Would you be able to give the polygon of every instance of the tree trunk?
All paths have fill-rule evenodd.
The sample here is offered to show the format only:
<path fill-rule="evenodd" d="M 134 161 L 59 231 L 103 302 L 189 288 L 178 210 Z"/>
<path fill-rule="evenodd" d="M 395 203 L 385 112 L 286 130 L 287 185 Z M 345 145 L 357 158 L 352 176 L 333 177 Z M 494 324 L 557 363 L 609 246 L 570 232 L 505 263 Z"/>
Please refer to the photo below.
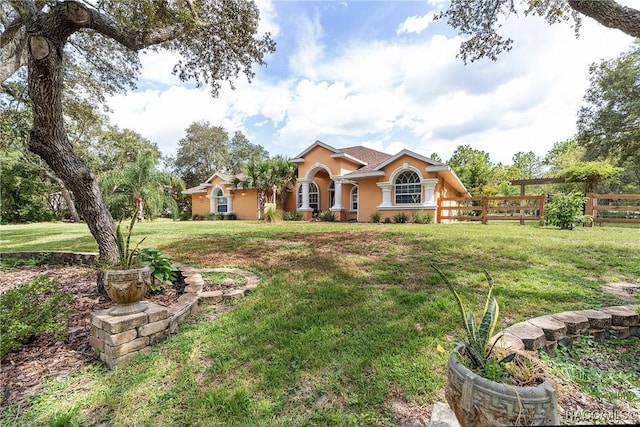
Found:
<path fill-rule="evenodd" d="M 80 216 L 78 214 L 73 200 L 70 193 L 61 179 L 54 174 L 49 171 L 45 169 L 45 174 L 51 179 L 55 181 L 58 185 L 60 189 L 61 194 L 69 211 L 71 218 L 73 222 L 81 222 Z"/>
<path fill-rule="evenodd" d="M 68 139 L 64 126 L 62 110 L 62 52 L 67 36 L 76 30 L 68 27 L 66 22 L 48 20 L 44 22 L 34 22 L 34 28 L 29 28 L 29 49 L 28 84 L 29 96 L 33 105 L 33 128 L 30 134 L 29 149 L 41 157 L 73 193 L 76 199 L 77 206 L 98 244 L 100 261 L 111 264 L 116 263 L 120 257 L 113 233 L 114 225 L 112 217 L 105 205 L 95 176 L 75 153 Z"/>

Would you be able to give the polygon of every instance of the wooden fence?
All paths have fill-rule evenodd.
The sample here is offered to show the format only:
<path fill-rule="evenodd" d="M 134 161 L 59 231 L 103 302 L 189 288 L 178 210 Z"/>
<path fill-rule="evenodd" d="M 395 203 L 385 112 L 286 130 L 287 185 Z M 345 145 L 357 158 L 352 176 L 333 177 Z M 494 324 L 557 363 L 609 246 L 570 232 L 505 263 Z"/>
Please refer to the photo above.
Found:
<path fill-rule="evenodd" d="M 480 197 L 442 198 L 438 200 L 437 216 L 439 222 L 446 220 L 481 221 L 484 225 L 489 221 L 518 221 L 523 225 L 525 221 L 534 220 L 538 221 L 540 225 L 543 225 L 543 219 L 545 199 L 544 195 L 538 196 L 514 196 Z"/>
<path fill-rule="evenodd" d="M 588 199 L 585 211 L 585 213 L 592 216 L 594 223 L 633 223 L 640 224 L 640 194 L 594 194 L 592 193 L 587 195 Z"/>
<path fill-rule="evenodd" d="M 545 195 L 533 196 L 464 197 L 454 198 L 439 198 L 438 203 L 437 214 L 438 222 L 449 220 L 468 221 L 480 221 L 485 224 L 489 221 L 519 221 L 522 225 L 526 221 L 533 220 L 538 221 L 540 225 L 544 225 L 544 208 L 546 199 Z M 633 223 L 640 224 L 640 194 L 601 194 L 589 193 L 587 197 L 587 202 L 584 213 L 593 217 L 593 223 Z"/>

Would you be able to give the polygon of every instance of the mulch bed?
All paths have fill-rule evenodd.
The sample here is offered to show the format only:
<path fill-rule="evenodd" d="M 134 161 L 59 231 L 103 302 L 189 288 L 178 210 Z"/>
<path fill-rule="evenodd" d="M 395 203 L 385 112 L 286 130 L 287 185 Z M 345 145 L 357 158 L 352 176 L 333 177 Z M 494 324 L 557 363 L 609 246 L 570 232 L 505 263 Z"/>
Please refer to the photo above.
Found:
<path fill-rule="evenodd" d="M 3 271 L 0 275 L 0 292 L 25 283 L 40 275 L 48 275 L 60 283 L 62 291 L 75 296 L 72 305 L 73 313 L 70 317 L 68 334 L 64 341 L 57 341 L 48 335 L 41 335 L 34 338 L 19 350 L 8 354 L 0 363 L 0 407 L 11 404 L 23 405 L 28 398 L 40 390 L 44 381 L 50 378 L 62 379 L 77 369 L 95 363 L 100 363 L 97 355 L 89 344 L 90 326 L 90 313 L 111 307 L 115 304 L 107 297 L 98 293 L 96 282 L 96 271 L 88 267 L 70 266 L 44 266 L 34 267 L 21 267 L 15 270 Z M 179 296 L 174 288 L 166 287 L 161 294 L 148 294 L 146 299 L 162 305 L 168 306 L 175 302 Z"/>

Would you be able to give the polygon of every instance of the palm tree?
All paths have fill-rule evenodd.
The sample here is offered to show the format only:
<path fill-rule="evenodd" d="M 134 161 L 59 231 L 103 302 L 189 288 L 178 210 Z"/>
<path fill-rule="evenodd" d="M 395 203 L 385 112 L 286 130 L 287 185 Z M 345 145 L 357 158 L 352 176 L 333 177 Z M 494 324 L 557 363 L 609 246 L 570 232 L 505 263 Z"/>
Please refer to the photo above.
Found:
<path fill-rule="evenodd" d="M 184 183 L 174 175 L 157 170 L 158 159 L 151 149 L 141 149 L 137 154 L 134 162 L 126 164 L 122 169 L 111 170 L 103 176 L 100 182 L 107 206 L 114 217 L 124 217 L 133 212 L 138 212 L 138 221 L 144 221 L 145 211 L 153 218 L 159 216 L 163 209 L 169 209 L 175 217 L 178 212 L 178 207 L 173 195 L 184 188 Z"/>
<path fill-rule="evenodd" d="M 276 189 L 280 194 L 280 201 L 281 209 L 285 211 L 287 198 L 289 192 L 289 188 L 295 184 L 297 177 L 297 168 L 295 164 L 291 162 L 288 158 L 279 155 L 271 160 L 273 172 L 273 179 Z M 276 191 L 274 191 L 274 204 L 275 202 L 275 195 Z"/>

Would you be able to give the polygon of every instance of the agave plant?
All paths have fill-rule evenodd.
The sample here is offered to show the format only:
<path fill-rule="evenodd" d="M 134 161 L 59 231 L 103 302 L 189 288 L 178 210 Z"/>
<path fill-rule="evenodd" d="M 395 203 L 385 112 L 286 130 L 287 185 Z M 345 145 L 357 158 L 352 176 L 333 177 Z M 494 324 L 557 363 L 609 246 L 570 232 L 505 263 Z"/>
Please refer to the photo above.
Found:
<path fill-rule="evenodd" d="M 471 364 L 470 368 L 483 372 L 489 363 L 493 362 L 492 357 L 492 353 L 495 345 L 503 333 L 500 333 L 493 339 L 499 316 L 499 306 L 496 299 L 492 294 L 494 284 L 491 275 L 486 271 L 484 272 L 489 285 L 489 289 L 481 318 L 478 323 L 472 310 L 467 310 L 462 300 L 452 284 L 444 274 L 436 266 L 432 264 L 432 268 L 438 273 L 448 288 L 454 296 L 456 300 L 461 318 L 466 334 L 467 340 L 464 342 L 466 354 Z M 514 358 L 515 354 L 511 354 L 498 361 L 498 363 L 505 363 L 510 361 Z"/>

